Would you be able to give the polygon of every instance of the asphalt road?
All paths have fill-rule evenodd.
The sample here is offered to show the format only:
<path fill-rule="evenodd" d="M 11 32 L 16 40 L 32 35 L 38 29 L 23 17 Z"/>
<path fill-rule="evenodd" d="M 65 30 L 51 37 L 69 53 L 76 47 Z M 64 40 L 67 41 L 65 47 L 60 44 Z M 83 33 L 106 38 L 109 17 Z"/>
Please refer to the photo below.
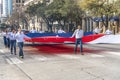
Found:
<path fill-rule="evenodd" d="M 51 45 L 53 44 L 49 44 L 41 45 L 43 44 L 36 45 L 32 45 L 28 43 L 25 44 L 24 49 L 25 58 L 23 59 L 19 58 L 18 55 L 11 55 L 9 49 L 5 48 L 3 45 L 2 37 L 0 37 L 0 80 L 120 80 L 120 44 L 84 44 L 84 55 L 81 55 L 78 49 L 78 53 L 76 54 L 73 53 L 74 44 L 57 44 Z"/>

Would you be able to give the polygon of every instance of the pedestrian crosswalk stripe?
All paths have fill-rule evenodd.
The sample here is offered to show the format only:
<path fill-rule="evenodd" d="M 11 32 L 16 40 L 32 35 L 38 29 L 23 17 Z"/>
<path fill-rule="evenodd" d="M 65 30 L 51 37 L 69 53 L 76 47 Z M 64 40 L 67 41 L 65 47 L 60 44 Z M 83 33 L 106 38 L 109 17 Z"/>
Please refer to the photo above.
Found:
<path fill-rule="evenodd" d="M 32 58 L 36 60 L 43 61 L 49 60 L 48 59 L 48 58 L 42 55 L 38 55 L 40 56 L 36 55 L 38 56 L 34 55 L 36 56 L 32 55 Z"/>
<path fill-rule="evenodd" d="M 14 63 L 12 62 L 8 59 L 6 59 L 7 63 L 12 64 Z"/>
<path fill-rule="evenodd" d="M 2 50 L 0 50 L 1 53 L 6 53 Z"/>
<path fill-rule="evenodd" d="M 80 57 L 74 55 L 62 54 L 56 54 L 57 56 L 69 59 L 79 59 Z"/>
<path fill-rule="evenodd" d="M 120 56 L 120 52 L 106 52 L 109 54 Z"/>
<path fill-rule="evenodd" d="M 69 54 L 55 54 L 56 56 L 64 59 L 80 59 L 81 57 L 79 55 Z M 44 61 L 50 60 L 54 60 L 53 56 L 51 59 L 51 57 L 47 57 L 43 55 L 31 55 L 31 59 L 33 60 Z M 16 64 L 25 63 L 23 62 L 24 60 L 22 62 L 22 60 L 18 58 L 13 56 L 8 56 L 10 57 L 5 60 L 10 64 Z M 97 58 L 102 58 L 106 57 L 102 54 L 91 54 L 87 56 L 90 56 L 88 57 Z M 115 55 L 120 56 L 120 53 L 118 52 L 111 52 L 107 51 L 109 52 L 104 52 L 112 55 Z M 0 52 L 5 52 L 2 50 L 0 50 Z M 56 58 L 55 57 L 55 59 L 56 59 Z"/>
<path fill-rule="evenodd" d="M 92 54 L 91 57 L 97 58 L 97 57 L 101 58 L 106 57 L 102 55 Z"/>
<path fill-rule="evenodd" d="M 15 58 L 10 58 L 5 60 L 10 64 L 19 64 L 24 62 L 18 59 L 19 58 L 13 57 Z"/>
<path fill-rule="evenodd" d="M 48 59 L 44 57 L 43 58 L 39 58 L 36 60 L 45 61 Z"/>

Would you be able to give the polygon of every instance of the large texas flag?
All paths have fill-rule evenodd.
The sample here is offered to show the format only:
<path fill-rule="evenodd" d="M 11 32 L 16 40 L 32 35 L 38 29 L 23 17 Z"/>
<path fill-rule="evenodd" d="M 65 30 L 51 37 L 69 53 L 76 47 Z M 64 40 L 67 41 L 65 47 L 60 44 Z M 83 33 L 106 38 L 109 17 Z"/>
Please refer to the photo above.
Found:
<path fill-rule="evenodd" d="M 30 39 L 25 38 L 25 41 L 30 42 L 37 42 L 44 43 L 48 43 L 52 42 L 53 43 L 74 43 L 75 42 L 75 38 L 69 38 L 73 35 L 70 33 L 64 33 L 60 34 L 50 33 L 30 33 L 26 34 L 28 36 L 32 38 Z M 112 35 L 98 34 L 88 34 L 90 35 L 85 35 L 82 39 L 84 44 L 85 43 L 90 44 L 105 43 L 120 43 L 120 35 Z"/>

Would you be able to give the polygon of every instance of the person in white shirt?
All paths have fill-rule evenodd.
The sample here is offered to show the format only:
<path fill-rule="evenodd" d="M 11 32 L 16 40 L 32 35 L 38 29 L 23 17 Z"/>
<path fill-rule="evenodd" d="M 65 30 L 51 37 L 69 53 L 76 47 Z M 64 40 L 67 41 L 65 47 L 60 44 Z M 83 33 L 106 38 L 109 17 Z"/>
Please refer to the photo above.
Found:
<path fill-rule="evenodd" d="M 109 35 L 112 34 L 112 31 L 108 28 L 105 33 L 105 34 Z"/>
<path fill-rule="evenodd" d="M 102 29 L 99 29 L 98 25 L 93 31 L 95 34 L 99 34 L 101 30 Z"/>
<path fill-rule="evenodd" d="M 3 39 L 4 41 L 4 45 L 6 49 L 7 46 L 7 37 L 6 39 L 7 33 L 8 33 L 6 29 L 3 31 L 2 32 Z"/>
<path fill-rule="evenodd" d="M 9 49 L 10 47 L 10 37 L 11 31 L 9 29 L 6 34 L 7 46 Z"/>
<path fill-rule="evenodd" d="M 14 48 L 14 53 L 16 56 L 16 32 L 14 28 L 10 34 L 10 50 L 11 54 L 13 54 L 13 50 Z"/>
<path fill-rule="evenodd" d="M 82 38 L 84 35 L 84 31 L 83 31 L 81 26 L 79 24 L 78 29 L 75 30 L 71 38 L 75 36 L 76 40 L 75 44 L 74 53 L 76 54 L 78 44 L 80 44 L 80 51 L 83 56 L 83 52 L 82 54 L 83 50 L 82 42 Z"/>
<path fill-rule="evenodd" d="M 16 36 L 16 40 L 18 44 L 19 50 L 19 57 L 24 58 L 23 49 L 24 42 L 24 38 L 31 38 L 27 36 L 21 31 L 21 28 L 19 28 L 17 33 Z"/>
<path fill-rule="evenodd" d="M 63 31 L 61 27 L 58 31 L 58 33 L 65 33 L 64 29 Z"/>
<path fill-rule="evenodd" d="M 40 33 L 44 33 L 44 32 L 41 28 L 39 32 Z"/>
<path fill-rule="evenodd" d="M 29 32 L 33 33 L 37 33 L 37 30 L 36 32 L 35 27 L 33 27 L 33 29 Z"/>

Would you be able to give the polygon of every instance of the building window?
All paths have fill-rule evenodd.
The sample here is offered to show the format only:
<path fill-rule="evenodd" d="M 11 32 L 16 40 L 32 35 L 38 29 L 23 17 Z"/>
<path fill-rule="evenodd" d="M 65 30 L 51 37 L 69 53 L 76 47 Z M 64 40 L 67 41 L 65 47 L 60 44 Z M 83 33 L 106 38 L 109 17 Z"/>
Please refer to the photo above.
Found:
<path fill-rule="evenodd" d="M 21 3 L 21 0 L 16 0 L 16 3 Z"/>
<path fill-rule="evenodd" d="M 18 1 L 20 0 L 16 0 L 16 3 L 20 2 Z"/>
<path fill-rule="evenodd" d="M 17 7 L 18 7 L 17 3 L 16 6 Z"/>
<path fill-rule="evenodd" d="M 16 4 L 16 7 L 20 7 L 20 4 Z"/>
<path fill-rule="evenodd" d="M 21 5 L 24 6 L 24 4 Z"/>
<path fill-rule="evenodd" d="M 21 3 L 21 0 L 19 0 L 19 3 Z"/>
<path fill-rule="evenodd" d="M 22 3 L 26 2 L 24 1 L 26 0 L 22 0 Z"/>

